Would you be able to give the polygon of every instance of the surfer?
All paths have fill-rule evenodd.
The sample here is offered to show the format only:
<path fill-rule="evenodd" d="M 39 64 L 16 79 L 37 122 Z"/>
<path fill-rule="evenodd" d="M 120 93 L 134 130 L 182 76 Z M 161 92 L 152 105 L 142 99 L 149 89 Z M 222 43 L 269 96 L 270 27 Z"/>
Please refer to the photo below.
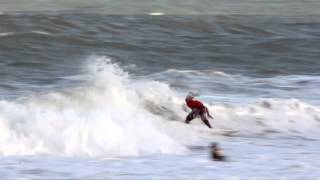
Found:
<path fill-rule="evenodd" d="M 188 107 L 193 110 L 188 114 L 188 115 L 186 118 L 185 123 L 189 124 L 190 120 L 191 121 L 198 116 L 200 116 L 201 120 L 210 128 L 212 128 L 207 117 L 208 116 L 209 118 L 213 118 L 209 113 L 208 109 L 207 107 L 203 105 L 203 103 L 198 100 L 195 100 L 194 98 L 196 94 L 191 92 L 189 92 L 185 100 Z"/>
<path fill-rule="evenodd" d="M 226 158 L 223 153 L 222 149 L 218 146 L 218 143 L 212 143 L 210 149 L 211 147 L 211 156 L 212 160 L 217 161 L 225 161 L 226 159 Z"/>

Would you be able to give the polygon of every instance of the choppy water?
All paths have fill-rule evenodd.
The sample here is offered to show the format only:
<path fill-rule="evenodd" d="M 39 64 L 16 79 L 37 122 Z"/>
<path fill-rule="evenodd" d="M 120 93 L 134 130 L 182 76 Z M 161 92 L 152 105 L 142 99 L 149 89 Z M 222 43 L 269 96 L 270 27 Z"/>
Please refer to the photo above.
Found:
<path fill-rule="evenodd" d="M 320 178 L 317 171 L 320 121 L 319 92 L 320 80 L 319 45 L 320 25 L 317 1 L 257 1 L 243 1 L 238 2 L 228 1 L 178 1 L 130 2 L 94 1 L 31 1 L 27 4 L 20 1 L 1 1 L 0 6 L 0 144 L 1 165 L 0 177 L 7 179 L 18 178 L 36 179 L 51 178 L 139 179 L 162 178 L 169 179 L 173 177 L 179 178 L 274 179 L 309 179 Z M 184 96 L 190 90 L 198 91 L 215 118 L 212 122 L 214 127 L 241 130 L 236 137 L 224 137 L 213 135 L 198 121 L 194 120 L 191 125 L 185 125 L 183 121 L 188 112 L 183 106 Z M 228 156 L 229 162 L 211 162 L 208 157 L 208 145 L 214 141 L 219 142 Z"/>
<path fill-rule="evenodd" d="M 91 13 L 124 15 L 127 14 L 168 14 L 191 15 L 216 14 L 246 14 L 255 15 L 259 14 L 276 15 L 292 15 L 319 14 L 320 3 L 316 0 L 309 0 L 305 1 L 293 0 L 212 0 L 202 0 L 198 1 L 192 0 L 157 0 L 153 1 L 145 0 L 138 0 L 134 1 L 126 0 L 119 1 L 115 0 L 93 0 L 89 1 L 85 0 L 70 0 L 66 1 L 62 0 L 46 0 L 42 1 L 36 0 L 30 0 L 27 2 L 23 0 L 2 0 L 1 3 L 0 11 L 7 12 L 17 11 L 40 12 L 46 12 L 67 11 Z"/>

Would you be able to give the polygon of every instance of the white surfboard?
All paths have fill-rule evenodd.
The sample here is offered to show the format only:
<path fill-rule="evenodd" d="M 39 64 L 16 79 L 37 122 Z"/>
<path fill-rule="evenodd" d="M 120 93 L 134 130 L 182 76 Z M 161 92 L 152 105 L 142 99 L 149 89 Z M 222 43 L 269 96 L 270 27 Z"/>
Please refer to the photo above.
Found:
<path fill-rule="evenodd" d="M 231 136 L 238 134 L 240 132 L 239 130 L 223 129 L 211 129 L 213 130 L 209 130 L 208 133 L 215 135 Z"/>
<path fill-rule="evenodd" d="M 206 127 L 202 126 L 191 126 L 193 129 L 202 134 L 213 135 L 230 136 L 235 136 L 241 132 L 238 130 L 226 129 L 216 128 L 210 129 Z"/>

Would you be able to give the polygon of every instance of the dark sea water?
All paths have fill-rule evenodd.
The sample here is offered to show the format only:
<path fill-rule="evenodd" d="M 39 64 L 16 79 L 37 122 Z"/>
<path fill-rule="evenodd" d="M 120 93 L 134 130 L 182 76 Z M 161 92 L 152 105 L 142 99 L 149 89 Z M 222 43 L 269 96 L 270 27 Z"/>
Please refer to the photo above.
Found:
<path fill-rule="evenodd" d="M 0 1 L 0 153 L 1 163 L 0 177 L 7 179 L 18 178 L 37 179 L 58 178 L 129 179 L 176 178 L 181 179 L 210 178 L 233 179 L 313 179 L 318 178 L 319 156 L 320 104 L 319 93 L 320 79 L 320 1 L 222 1 L 117 1 L 29 1 Z M 235 137 L 224 137 L 213 135 L 196 119 L 189 126 L 182 123 L 189 110 L 183 109 L 184 97 L 190 90 L 199 92 L 199 98 L 205 102 L 216 118 L 210 122 L 217 128 L 241 130 Z M 208 158 L 208 143 L 218 140 L 231 161 L 223 163 L 211 162 Z"/>
<path fill-rule="evenodd" d="M 268 77 L 298 75 L 306 75 L 315 76 L 319 75 L 319 31 L 320 27 L 319 16 L 304 16 L 300 17 L 264 15 L 253 16 L 245 15 L 216 15 L 160 16 L 138 15 L 125 16 L 115 15 L 79 14 L 65 13 L 53 15 L 41 14 L 21 14 L 1 15 L 1 68 L 3 69 L 1 79 L 3 89 L 13 93 L 20 93 L 22 88 L 27 90 L 39 86 L 56 86 L 60 84 L 64 86 L 73 82 L 67 82 L 63 77 L 81 73 L 82 64 L 88 57 L 93 55 L 110 57 L 115 62 L 125 66 L 136 65 L 128 71 L 136 75 L 149 75 L 156 72 L 162 72 L 166 73 L 164 79 L 174 78 L 174 72 L 166 72 L 168 69 L 180 71 L 187 70 L 199 71 L 207 73 L 218 71 L 233 74 L 254 77 Z M 308 80 L 301 79 L 302 83 L 308 84 Z"/>

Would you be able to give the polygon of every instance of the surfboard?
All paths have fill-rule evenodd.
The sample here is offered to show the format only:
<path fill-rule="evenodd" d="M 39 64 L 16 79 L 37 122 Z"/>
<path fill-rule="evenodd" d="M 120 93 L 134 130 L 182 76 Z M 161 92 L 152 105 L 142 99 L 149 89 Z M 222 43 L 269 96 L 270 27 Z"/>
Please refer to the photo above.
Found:
<path fill-rule="evenodd" d="M 202 134 L 210 135 L 214 135 L 229 136 L 235 136 L 241 132 L 238 130 L 227 129 L 217 128 L 210 129 L 206 127 L 202 126 L 191 126 L 194 130 Z"/>
<path fill-rule="evenodd" d="M 208 133 L 215 135 L 231 136 L 238 134 L 240 132 L 239 130 L 223 129 L 211 129 L 213 130 L 209 130 Z"/>

